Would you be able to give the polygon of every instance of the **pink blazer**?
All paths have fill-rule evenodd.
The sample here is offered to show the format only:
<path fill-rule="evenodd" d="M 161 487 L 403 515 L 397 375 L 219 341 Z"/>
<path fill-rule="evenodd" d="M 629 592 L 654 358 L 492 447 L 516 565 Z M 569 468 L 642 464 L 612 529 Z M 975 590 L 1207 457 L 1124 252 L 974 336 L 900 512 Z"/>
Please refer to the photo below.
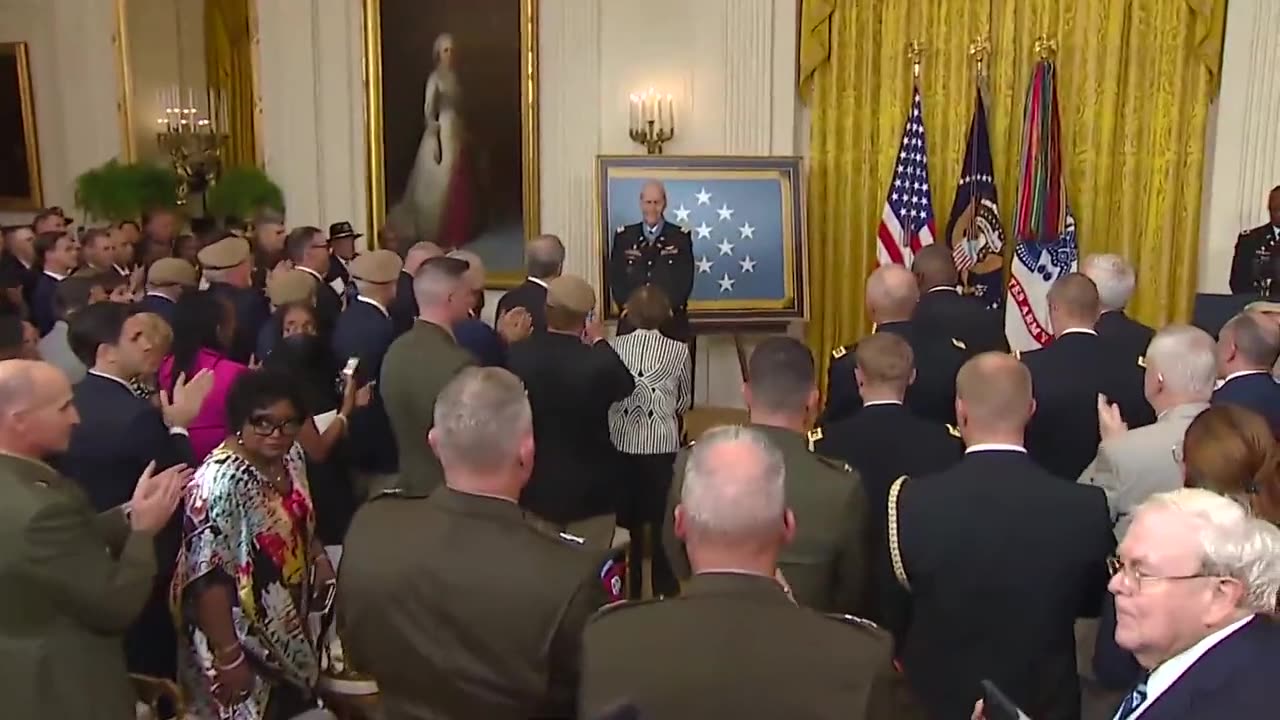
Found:
<path fill-rule="evenodd" d="M 197 462 L 202 462 L 229 434 L 226 415 L 226 400 L 231 387 L 237 377 L 248 369 L 245 365 L 235 362 L 212 350 L 201 349 L 193 364 L 194 370 L 188 374 L 188 379 L 196 372 L 209 368 L 214 374 L 213 387 L 203 403 L 198 414 L 188 429 L 193 450 Z M 159 371 L 160 386 L 167 389 L 172 381 L 173 357 L 169 356 L 163 361 Z"/>

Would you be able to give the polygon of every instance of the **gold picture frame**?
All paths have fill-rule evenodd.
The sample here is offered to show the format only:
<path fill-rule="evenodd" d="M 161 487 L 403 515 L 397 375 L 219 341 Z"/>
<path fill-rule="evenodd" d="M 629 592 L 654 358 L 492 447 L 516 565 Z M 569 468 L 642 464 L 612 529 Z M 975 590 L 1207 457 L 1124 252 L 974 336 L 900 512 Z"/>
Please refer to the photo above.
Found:
<path fill-rule="evenodd" d="M 387 208 L 383 128 L 382 47 L 381 9 L 384 0 L 363 0 L 363 32 L 367 174 L 368 236 L 375 240 L 386 221 Z M 522 151 L 521 180 L 523 238 L 525 243 L 539 232 L 539 202 L 538 57 L 537 28 L 538 0 L 514 0 L 520 3 L 521 113 L 521 147 Z M 487 282 L 490 288 L 510 288 L 520 284 L 526 278 L 523 266 L 517 269 L 488 272 Z"/>
<path fill-rule="evenodd" d="M 26 161 L 24 168 L 0 167 L 0 172 L 20 177 L 25 169 L 27 193 L 19 194 L 0 194 L 0 211 L 33 211 L 43 207 L 43 195 L 36 123 L 28 47 L 25 42 L 0 43 L 0 58 L 11 58 L 15 76 L 11 86 L 8 78 L 0 79 L 6 91 L 12 86 L 16 91 L 16 106 Z M 2 138 L 3 142 L 8 142 L 9 138 Z"/>

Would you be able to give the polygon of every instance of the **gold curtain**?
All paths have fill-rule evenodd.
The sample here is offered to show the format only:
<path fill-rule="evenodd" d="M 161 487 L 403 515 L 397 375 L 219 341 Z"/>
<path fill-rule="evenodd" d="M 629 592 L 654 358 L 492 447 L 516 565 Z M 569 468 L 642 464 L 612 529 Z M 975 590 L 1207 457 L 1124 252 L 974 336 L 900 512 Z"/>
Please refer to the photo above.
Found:
<path fill-rule="evenodd" d="M 808 205 L 811 305 L 809 341 L 825 369 L 832 347 L 852 341 L 870 329 L 863 305 L 864 281 L 876 264 L 875 238 L 911 94 L 911 66 L 905 51 L 910 40 L 926 45 L 920 83 L 924 101 L 931 185 L 939 239 L 949 218 L 973 107 L 975 66 L 967 51 L 975 38 L 986 34 L 993 49 L 988 60 L 988 113 L 1001 212 L 1008 232 L 1014 212 L 1025 96 L 1036 58 L 1035 39 L 1044 34 L 1055 41 L 1066 184 L 1082 253 L 1118 252 L 1135 263 L 1140 281 L 1129 311 L 1142 321 L 1156 326 L 1189 318 L 1196 282 L 1206 118 L 1220 62 L 1225 0 L 803 0 L 801 83 L 812 82 Z M 822 32 L 822 22 L 829 22 L 829 37 Z"/>
<path fill-rule="evenodd" d="M 227 127 L 225 131 L 229 136 L 224 158 L 225 167 L 255 166 L 257 162 L 255 119 L 256 95 L 254 77 L 250 0 L 205 0 L 204 28 L 207 78 L 211 88 L 225 93 L 226 101 Z"/>

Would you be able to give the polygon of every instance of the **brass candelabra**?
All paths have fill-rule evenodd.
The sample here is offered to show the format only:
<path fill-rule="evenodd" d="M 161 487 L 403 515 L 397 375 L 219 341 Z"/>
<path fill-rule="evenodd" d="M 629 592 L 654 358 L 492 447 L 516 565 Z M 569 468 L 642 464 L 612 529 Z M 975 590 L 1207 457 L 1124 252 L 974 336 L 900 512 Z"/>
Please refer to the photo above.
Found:
<path fill-rule="evenodd" d="M 662 96 L 650 88 L 647 92 L 631 94 L 630 99 L 629 137 L 635 142 L 644 146 L 648 154 L 662 154 L 664 143 L 671 141 L 675 135 L 675 124 L 673 99 L 670 94 Z"/>

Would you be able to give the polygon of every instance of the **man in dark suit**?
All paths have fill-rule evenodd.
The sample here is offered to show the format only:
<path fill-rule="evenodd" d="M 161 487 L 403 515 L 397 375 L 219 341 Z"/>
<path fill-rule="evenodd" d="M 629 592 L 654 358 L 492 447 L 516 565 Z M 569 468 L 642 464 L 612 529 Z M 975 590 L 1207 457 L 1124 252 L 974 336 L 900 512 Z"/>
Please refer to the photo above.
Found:
<path fill-rule="evenodd" d="M 269 318 L 269 307 L 263 294 L 253 286 L 253 256 L 248 241 L 233 235 L 228 235 L 198 251 L 198 260 L 209 283 L 209 289 L 232 305 L 236 315 L 235 331 L 228 356 L 237 362 L 246 363 L 254 356 L 260 331 Z"/>
<path fill-rule="evenodd" d="M 1241 233 L 1236 242 L 1229 280 L 1231 291 L 1238 294 L 1250 293 L 1273 297 L 1280 292 L 1280 282 L 1276 281 L 1277 264 L 1280 264 L 1280 185 L 1271 190 L 1268 197 L 1269 223 Z"/>
<path fill-rule="evenodd" d="M 184 291 L 198 287 L 198 273 L 195 267 L 183 260 L 176 258 L 163 258 L 154 263 L 147 271 L 146 294 L 138 303 L 138 307 L 144 312 L 156 314 L 172 325 L 175 306 Z"/>
<path fill-rule="evenodd" d="M 988 351 L 1005 351 L 1009 348 L 1004 335 L 1003 314 L 989 309 L 976 297 L 962 294 L 959 290 L 959 278 L 952 255 L 945 245 L 933 244 L 923 248 L 915 255 L 911 270 L 916 277 L 921 296 L 912 316 L 913 323 L 923 331 L 935 336 L 961 339 L 971 354 Z"/>
<path fill-rule="evenodd" d="M 514 307 L 496 316 L 494 326 L 487 323 L 481 316 L 485 303 L 486 270 L 482 258 L 474 252 L 463 249 L 455 249 L 447 255 L 468 263 L 465 279 L 472 292 L 473 303 L 468 317 L 454 325 L 453 332 L 459 344 L 473 355 L 478 365 L 492 367 L 505 367 L 507 347 L 527 337 L 532 332 L 532 315 L 521 307 Z"/>
<path fill-rule="evenodd" d="M 547 284 L 562 273 L 565 254 L 565 249 L 559 237 L 547 234 L 536 237 L 526 247 L 526 252 L 528 276 L 522 284 L 504 294 L 498 302 L 496 316 L 500 317 L 515 307 L 523 307 L 532 315 L 534 332 L 544 332 L 546 328 L 545 310 L 547 289 Z"/>
<path fill-rule="evenodd" d="M 1011 356 L 987 352 L 965 363 L 957 379 L 958 425 L 967 447 L 965 458 L 949 470 L 922 478 L 906 477 L 894 482 L 889 494 L 888 536 L 894 573 L 902 587 L 911 593 L 912 611 L 901 654 L 909 683 L 935 718 L 967 718 L 981 694 L 980 680 L 990 679 L 1034 719 L 1055 720 L 1080 717 L 1079 681 L 1076 672 L 1074 624 L 1077 616 L 1096 616 L 1107 578 L 1105 560 L 1115 546 L 1105 496 L 1099 489 L 1060 481 L 1033 463 L 1023 446 L 1024 429 L 1035 408 L 1030 372 Z"/>
<path fill-rule="evenodd" d="M 1057 280 L 1048 293 L 1049 315 L 1055 338 L 1047 347 L 1019 355 L 1033 377 L 1036 411 L 1026 432 L 1026 447 L 1032 458 L 1048 471 L 1073 483 L 1096 456 L 1100 439 L 1098 420 L 1098 395 L 1104 395 L 1109 402 L 1117 404 L 1128 427 L 1135 428 L 1154 422 L 1154 413 L 1144 395 L 1143 374 L 1138 358 L 1124 355 L 1117 347 L 1102 340 L 1094 329 L 1099 312 L 1097 288 L 1089 278 L 1079 273 L 1071 273 Z"/>
<path fill-rule="evenodd" d="M 946 470 L 961 459 L 965 449 L 956 426 L 922 420 L 904 406 L 905 393 L 915 373 L 910 345 L 895 333 L 873 334 L 859 342 L 855 351 L 857 384 L 864 406 L 856 415 L 830 425 L 817 427 L 810 433 L 816 453 L 848 463 L 860 474 L 869 506 L 870 545 L 867 551 L 872 588 L 876 594 L 871 598 L 867 614 L 870 619 L 885 626 L 899 628 L 907 626 L 904 617 L 910 606 L 893 577 L 888 552 L 886 530 L 886 509 L 889 486 L 900 476 L 932 474 Z"/>
<path fill-rule="evenodd" d="M 175 388 L 172 396 L 163 395 L 160 409 L 134 394 L 128 384 L 145 370 L 152 347 L 146 325 L 135 308 L 115 303 L 98 303 L 73 315 L 68 336 L 71 348 L 90 371 L 75 387 L 73 403 L 82 421 L 73 432 L 68 450 L 56 463 L 60 471 L 80 484 L 98 513 L 126 503 L 136 490 L 136 482 L 149 464 L 159 468 L 197 465 L 186 430 L 212 386 L 212 375 L 206 371 Z M 180 524 L 177 519 L 156 536 L 157 582 L 150 601 L 125 639 L 130 671 L 161 677 L 175 676 L 176 640 L 167 604 L 168 586 L 180 541 Z"/>
<path fill-rule="evenodd" d="M 395 334 L 398 337 L 412 328 L 418 315 L 418 308 L 413 289 L 414 277 L 417 271 L 427 260 L 443 255 L 443 251 L 435 243 L 425 241 L 412 245 L 404 256 L 404 264 L 401 272 L 397 279 L 397 288 L 396 297 L 390 308 Z"/>
<path fill-rule="evenodd" d="M 538 453 L 530 481 L 521 494 L 521 506 L 560 526 L 616 514 L 619 489 L 617 485 L 619 456 L 609 435 L 608 410 L 613 403 L 629 396 L 634 388 L 633 376 L 603 336 L 603 327 L 598 317 L 588 324 L 587 318 L 597 304 L 593 288 L 578 276 L 562 275 L 549 284 L 546 310 L 548 332 L 536 334 L 509 349 L 508 368 L 524 382 L 532 408 Z"/>
<path fill-rule="evenodd" d="M 708 431 L 691 450 L 674 522 L 694 573 L 678 599 L 616 603 L 594 615 L 585 632 L 580 711 L 589 718 L 623 701 L 635 703 L 642 718 L 912 718 L 900 675 L 892 667 L 892 640 L 874 624 L 850 615 L 823 615 L 792 600 L 775 570 L 800 525 L 789 506 L 791 473 L 783 453 L 760 428 L 731 426 Z"/>
<path fill-rule="evenodd" d="M 338 587 L 338 622 L 346 653 L 355 666 L 374 676 L 387 718 L 574 718 L 582 630 L 590 614 L 608 600 L 600 575 L 606 558 L 585 548 L 580 538 L 549 531 L 516 504 L 535 462 L 535 443 L 529 402 L 518 379 L 499 368 L 468 368 L 455 375 L 433 402 L 436 424 L 415 442 L 430 446 L 442 464 L 445 485 L 428 494 L 423 488 L 405 488 L 375 497 L 359 510 L 346 537 Z"/>
<path fill-rule="evenodd" d="M 693 337 L 688 317 L 688 304 L 694 281 L 694 263 L 690 232 L 666 221 L 664 217 L 667 201 L 665 189 L 661 182 L 651 181 L 643 186 L 640 196 L 642 222 L 617 228 L 611 244 L 608 271 L 609 292 L 620 313 L 634 290 L 645 284 L 655 284 L 666 293 L 672 308 L 672 317 L 660 328 L 664 334 L 687 343 Z M 624 334 L 633 328 L 623 316 L 619 321 L 618 332 Z"/>
<path fill-rule="evenodd" d="M 131 483 L 136 488 L 123 505 L 96 512 L 75 482 L 59 474 L 44 462 L 66 449 L 78 419 L 70 386 L 57 368 L 38 362 L 11 360 L 0 363 L 0 535 L 0 607 L 6 608 L 0 626 L 0 696 L 4 697 L 6 720 L 43 720 L 47 718 L 134 718 L 134 694 L 128 679 L 121 638 L 152 592 L 156 566 L 152 538 L 170 519 L 191 472 L 177 468 L 155 473 L 150 466 Z"/>
<path fill-rule="evenodd" d="M 42 270 L 34 283 L 29 311 L 31 319 L 42 336 L 48 334 L 57 320 L 54 311 L 54 296 L 57 285 L 74 272 L 78 264 L 79 247 L 77 242 L 71 234 L 63 232 L 37 234 L 34 244 L 37 260 Z"/>
<path fill-rule="evenodd" d="M 1143 358 L 1156 330 L 1127 316 L 1125 310 L 1136 286 L 1136 273 L 1132 265 L 1118 254 L 1095 254 L 1085 258 L 1081 265 L 1081 272 L 1093 281 L 1098 291 L 1101 313 L 1094 327 L 1099 336 L 1105 341 L 1118 347 L 1126 357 Z"/>
<path fill-rule="evenodd" d="M 360 256 L 351 263 L 350 272 L 359 295 L 339 316 L 332 338 L 333 353 L 338 362 L 344 363 L 353 358 L 359 359 L 355 377 L 360 386 L 375 380 L 380 376 L 383 358 L 395 338 L 393 322 L 388 310 L 397 292 L 396 279 L 401 273 L 402 263 L 398 255 L 388 250 L 378 250 Z M 356 411 L 351 417 L 348 438 L 350 465 L 356 476 L 355 503 L 367 498 L 368 487 L 383 487 L 397 469 L 398 453 L 381 394 L 375 386 L 370 404 Z"/>
<path fill-rule="evenodd" d="M 940 423 L 954 423 L 954 391 L 955 373 L 969 354 L 966 344 L 958 338 L 919 331 L 911 319 L 920 298 L 916 277 L 904 267 L 892 264 L 877 268 L 868 279 L 865 296 L 867 312 L 874 323 L 873 332 L 890 332 L 904 338 L 912 347 L 916 365 L 915 379 L 907 390 L 905 402 L 914 415 Z M 828 370 L 827 404 L 819 424 L 828 425 L 851 416 L 861 410 L 863 404 L 856 384 L 854 354 L 857 344 L 841 346 L 833 350 Z"/>
<path fill-rule="evenodd" d="M 1219 332 L 1217 347 L 1218 374 L 1224 383 L 1213 393 L 1211 404 L 1234 404 L 1254 411 L 1266 418 L 1274 430 L 1280 431 L 1280 387 L 1272 377 L 1272 369 L 1280 353 L 1280 331 L 1275 322 L 1258 313 L 1246 311 L 1237 315 L 1227 322 Z"/>
<path fill-rule="evenodd" d="M 285 219 L 282 214 L 270 209 L 263 209 L 253 219 L 250 238 L 254 259 L 253 286 L 261 291 L 266 288 L 268 278 L 280 262 L 285 259 L 284 244 L 286 234 Z"/>
<path fill-rule="evenodd" d="M 1280 690 L 1273 671 L 1280 661 L 1280 628 L 1273 617 L 1280 580 L 1280 530 L 1261 519 L 1253 518 L 1233 500 L 1202 489 L 1181 489 L 1154 496 L 1140 507 L 1117 553 L 1109 589 L 1114 596 L 1116 609 L 1115 643 L 1121 648 L 1132 652 L 1146 673 L 1125 697 L 1115 717 L 1123 720 L 1136 716 L 1144 720 L 1199 720 L 1205 718 L 1272 718 L 1280 704 Z"/>
<path fill-rule="evenodd" d="M 465 282 L 466 263 L 455 258 L 435 257 L 423 263 L 415 275 L 413 288 L 418 308 L 417 318 L 412 328 L 394 341 L 383 358 L 379 389 L 398 448 L 398 474 L 395 489 L 424 496 L 442 484 L 444 478 L 439 459 L 422 440 L 433 426 L 436 398 L 457 373 L 475 362 L 469 353 L 457 344 L 450 328 L 470 311 L 472 295 Z M 370 488 L 371 494 L 380 488 Z"/>
<path fill-rule="evenodd" d="M 338 317 L 342 312 L 344 305 L 342 295 L 332 286 L 325 279 L 332 263 L 329 241 L 324 232 L 318 228 L 307 226 L 296 228 L 287 235 L 285 243 L 287 256 L 295 268 L 312 276 L 317 285 L 317 296 L 316 309 L 318 329 L 320 337 L 328 340 L 331 336 Z"/>

